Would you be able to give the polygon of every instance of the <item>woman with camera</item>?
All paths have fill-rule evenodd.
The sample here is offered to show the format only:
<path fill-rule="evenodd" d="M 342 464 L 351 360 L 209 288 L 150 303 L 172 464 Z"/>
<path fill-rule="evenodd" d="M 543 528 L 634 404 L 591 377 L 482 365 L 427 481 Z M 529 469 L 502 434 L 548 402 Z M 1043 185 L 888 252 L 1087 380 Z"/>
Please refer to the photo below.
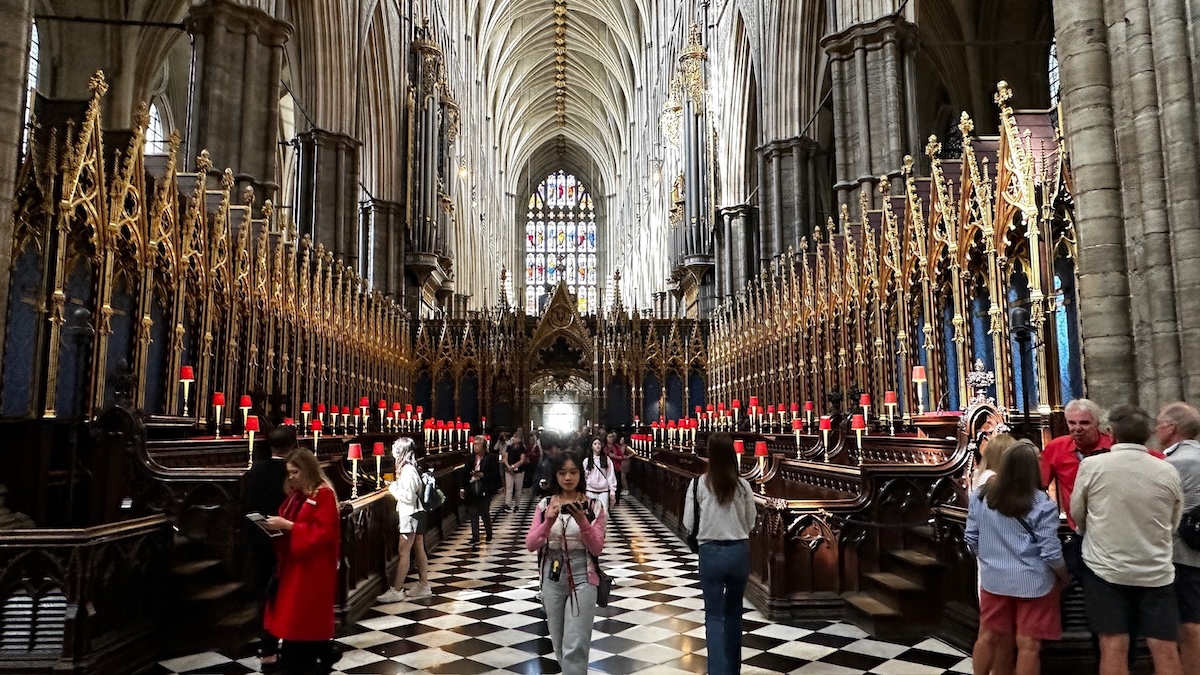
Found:
<path fill-rule="evenodd" d="M 411 438 L 399 438 L 393 443 L 392 451 L 395 462 L 395 480 L 388 485 L 389 493 L 396 499 L 399 529 L 399 542 L 398 559 L 394 585 L 376 599 L 381 603 L 393 603 L 430 596 L 432 592 L 428 579 L 428 565 L 424 542 L 429 516 L 421 504 L 421 495 L 424 485 L 416 459 L 414 443 Z M 411 591 L 406 592 L 403 585 L 410 568 L 410 561 L 415 558 L 419 582 Z"/>
<path fill-rule="evenodd" d="M 576 452 L 567 451 L 554 458 L 551 495 L 540 501 L 526 537 L 526 546 L 531 551 L 539 551 L 542 600 L 556 657 L 564 675 L 587 675 L 590 644 L 600 578 L 597 562 L 605 541 L 606 513 L 600 500 L 589 500 L 581 483 L 581 460 Z"/>

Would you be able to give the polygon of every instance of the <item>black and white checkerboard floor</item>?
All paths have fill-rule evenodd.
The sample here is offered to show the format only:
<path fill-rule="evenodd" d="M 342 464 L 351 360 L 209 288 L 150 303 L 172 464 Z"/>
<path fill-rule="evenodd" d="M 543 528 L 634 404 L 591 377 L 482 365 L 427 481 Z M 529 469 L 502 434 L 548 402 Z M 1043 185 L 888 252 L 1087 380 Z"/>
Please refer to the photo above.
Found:
<path fill-rule="evenodd" d="M 536 561 L 522 543 L 532 512 L 527 503 L 517 514 L 494 511 L 495 538 L 472 553 L 466 546 L 470 528 L 463 527 L 430 556 L 433 597 L 377 607 L 338 640 L 345 649 L 335 673 L 384 675 L 412 672 L 455 675 L 558 673 L 541 608 L 535 598 Z M 610 607 L 598 610 L 591 651 L 591 671 L 614 675 L 706 673 L 704 616 L 695 555 L 638 502 L 628 498 L 614 509 L 603 562 L 616 581 Z M 868 673 L 883 675 L 945 675 L 971 672 L 971 660 L 960 651 L 932 638 L 904 644 L 873 640 L 856 627 L 842 622 L 816 621 L 787 625 L 769 622 L 747 603 L 744 617 L 743 674 L 778 673 L 841 675 Z M 164 661 L 148 675 L 243 675 L 257 670 L 257 660 L 209 652 Z"/>

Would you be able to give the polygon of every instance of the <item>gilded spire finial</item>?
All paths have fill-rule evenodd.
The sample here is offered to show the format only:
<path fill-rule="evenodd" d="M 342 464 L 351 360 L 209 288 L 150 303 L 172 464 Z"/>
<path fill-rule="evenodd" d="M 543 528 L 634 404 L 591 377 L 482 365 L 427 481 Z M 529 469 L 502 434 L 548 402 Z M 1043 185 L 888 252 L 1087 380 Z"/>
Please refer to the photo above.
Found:
<path fill-rule="evenodd" d="M 89 90 L 96 96 L 103 97 L 109 88 L 102 70 L 97 70 L 89 80 Z"/>

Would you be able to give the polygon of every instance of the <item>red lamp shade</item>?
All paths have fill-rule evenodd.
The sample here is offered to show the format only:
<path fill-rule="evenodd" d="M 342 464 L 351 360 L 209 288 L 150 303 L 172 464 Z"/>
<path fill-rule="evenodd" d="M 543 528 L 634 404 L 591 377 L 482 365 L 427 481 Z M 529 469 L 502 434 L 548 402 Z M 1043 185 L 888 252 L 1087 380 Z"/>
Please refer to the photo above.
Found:
<path fill-rule="evenodd" d="M 803 420 L 799 419 L 792 419 L 792 429 L 795 431 L 799 431 L 803 429 Z"/>
<path fill-rule="evenodd" d="M 373 446 L 373 456 L 383 456 L 385 453 L 385 446 L 383 442 L 375 442 Z"/>
<path fill-rule="evenodd" d="M 242 395 L 240 398 L 240 407 L 247 408 L 252 407 L 251 397 L 248 395 Z"/>
<path fill-rule="evenodd" d="M 815 405 L 812 400 L 808 400 L 804 402 L 804 409 L 807 413 L 815 410 Z"/>
<path fill-rule="evenodd" d="M 387 408 L 387 401 L 380 399 L 377 404 L 377 408 L 381 410 L 386 410 Z"/>
<path fill-rule="evenodd" d="M 732 409 L 736 410 L 740 409 L 741 405 L 740 401 L 737 399 L 733 399 L 731 403 L 731 405 Z"/>
<path fill-rule="evenodd" d="M 862 393 L 860 397 L 859 406 L 869 406 L 872 404 L 871 397 L 869 393 Z"/>
<path fill-rule="evenodd" d="M 767 408 L 767 414 L 770 415 L 774 415 L 776 410 L 775 406 L 773 405 L 768 405 Z"/>
<path fill-rule="evenodd" d="M 884 401 L 886 405 L 894 405 L 898 404 L 898 399 L 897 392 L 893 391 L 886 391 Z"/>
<path fill-rule="evenodd" d="M 714 411 L 715 409 L 714 405 L 710 403 L 711 404 L 707 404 L 706 408 L 706 412 L 710 413 Z"/>
<path fill-rule="evenodd" d="M 790 403 L 790 411 L 794 413 L 798 412 L 800 410 L 799 405 L 797 402 L 794 402 Z"/>
<path fill-rule="evenodd" d="M 188 365 L 181 366 L 179 379 L 182 381 L 191 382 L 195 380 L 194 371 L 193 366 Z"/>
<path fill-rule="evenodd" d="M 324 403 L 319 403 L 317 406 L 317 411 L 319 414 L 323 414 L 327 411 L 326 406 Z"/>
<path fill-rule="evenodd" d="M 864 415 L 860 414 L 856 414 L 852 416 L 851 427 L 852 430 L 865 430 L 867 427 L 866 421 Z"/>
<path fill-rule="evenodd" d="M 311 412 L 312 408 L 311 403 L 307 402 L 303 402 L 301 405 L 301 412 Z"/>
<path fill-rule="evenodd" d="M 724 402 L 718 402 L 717 407 L 718 411 L 723 411 L 727 408 L 726 407 Z"/>
<path fill-rule="evenodd" d="M 819 426 L 820 430 L 825 431 L 832 430 L 832 422 L 830 416 L 821 416 L 819 422 Z"/>
<path fill-rule="evenodd" d="M 433 429 L 434 427 L 433 420 L 429 419 L 426 419 L 424 423 L 424 428 L 429 429 Z"/>
<path fill-rule="evenodd" d="M 331 414 L 336 415 L 340 414 L 340 410 L 339 406 L 336 405 L 332 405 L 330 410 Z"/>
<path fill-rule="evenodd" d="M 320 419 L 316 419 L 312 421 L 311 426 L 312 431 L 316 432 L 320 432 L 323 428 L 323 424 Z"/>
<path fill-rule="evenodd" d="M 362 413 L 362 407 L 360 406 L 356 406 L 354 410 L 354 416 L 357 417 L 361 417 Z"/>
<path fill-rule="evenodd" d="M 755 444 L 755 457 L 768 457 L 768 447 L 766 441 L 757 441 Z"/>
<path fill-rule="evenodd" d="M 734 440 L 734 449 L 736 454 L 741 455 L 745 455 L 745 444 L 743 440 Z"/>
<path fill-rule="evenodd" d="M 757 396 L 751 396 L 749 402 L 750 407 L 755 408 L 759 406 L 759 400 Z"/>
<path fill-rule="evenodd" d="M 416 405 L 416 413 L 419 415 L 423 414 L 423 406 L 418 405 L 417 407 Z"/>
<path fill-rule="evenodd" d="M 392 408 L 393 411 L 399 413 L 402 409 L 402 405 L 398 402 L 394 402 Z"/>
<path fill-rule="evenodd" d="M 293 426 L 295 425 L 295 421 L 294 418 L 288 417 L 286 418 L 285 418 L 283 423 L 284 425 Z"/>
<path fill-rule="evenodd" d="M 410 404 L 405 404 L 404 409 L 406 413 L 411 413 L 413 410 L 413 406 L 410 402 Z"/>
<path fill-rule="evenodd" d="M 212 406 L 224 406 L 226 402 L 225 400 L 225 396 L 223 392 L 214 392 L 212 399 Z"/>
<path fill-rule="evenodd" d="M 360 398 L 359 406 L 362 408 L 367 408 L 370 406 L 370 402 L 369 397 L 364 396 Z"/>
<path fill-rule="evenodd" d="M 925 366 L 918 365 L 913 367 L 912 374 L 912 378 L 913 382 L 923 382 L 927 381 Z"/>
<path fill-rule="evenodd" d="M 349 443 L 347 458 L 353 460 L 358 459 L 362 459 L 362 451 L 360 443 Z"/>
<path fill-rule="evenodd" d="M 695 407 L 695 413 L 700 414 L 703 410 L 702 406 L 698 405 L 696 406 Z"/>
<path fill-rule="evenodd" d="M 260 424 L 258 416 L 254 415 L 251 415 L 246 418 L 244 427 L 247 432 L 253 431 L 256 432 L 260 430 Z"/>
<path fill-rule="evenodd" d="M 667 424 L 667 428 L 669 429 L 673 429 L 677 428 L 676 422 L 674 420 L 670 420 Z"/>
<path fill-rule="evenodd" d="M 465 428 L 463 423 L 460 421 L 456 421 L 454 424 L 454 428 L 457 430 L 461 430 Z"/>

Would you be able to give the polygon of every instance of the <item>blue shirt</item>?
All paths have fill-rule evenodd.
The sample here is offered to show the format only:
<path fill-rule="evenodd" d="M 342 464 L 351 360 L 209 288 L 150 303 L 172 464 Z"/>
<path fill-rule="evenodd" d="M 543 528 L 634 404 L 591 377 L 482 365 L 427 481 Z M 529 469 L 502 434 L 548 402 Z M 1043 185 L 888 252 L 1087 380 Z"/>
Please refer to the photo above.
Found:
<path fill-rule="evenodd" d="M 967 546 L 977 555 L 981 587 L 992 594 L 1021 598 L 1041 597 L 1052 591 L 1056 578 L 1055 569 L 1063 566 L 1063 556 L 1057 532 L 1059 524 L 1059 511 L 1057 505 L 1042 490 L 1036 493 L 1031 509 L 1023 518 L 1033 532 L 1032 536 L 1018 519 L 1003 515 L 989 507 L 976 490 L 971 494 L 965 535 Z"/>

